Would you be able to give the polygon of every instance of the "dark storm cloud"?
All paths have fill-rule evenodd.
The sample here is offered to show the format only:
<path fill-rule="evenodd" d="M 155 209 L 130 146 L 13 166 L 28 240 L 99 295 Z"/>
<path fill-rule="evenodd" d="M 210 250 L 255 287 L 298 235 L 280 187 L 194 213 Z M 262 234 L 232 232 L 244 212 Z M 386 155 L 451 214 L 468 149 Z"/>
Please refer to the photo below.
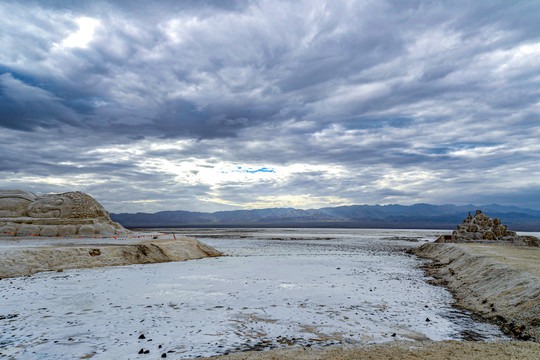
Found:
<path fill-rule="evenodd" d="M 8 128 L 20 130 L 30 130 L 36 127 L 44 127 L 57 126 L 61 123 L 73 126 L 81 126 L 82 124 L 80 115 L 72 108 L 63 104 L 60 98 L 49 92 L 38 87 L 30 86 L 15 78 L 9 73 L 5 73 L 0 76 L 0 125 Z"/>
<path fill-rule="evenodd" d="M 245 203 L 262 194 L 347 198 L 352 202 L 453 202 L 447 193 L 466 194 L 468 203 L 489 198 L 485 183 L 493 194 L 510 187 L 520 203 L 528 192 L 537 201 L 539 148 L 534 139 L 540 138 L 540 62 L 540 27 L 537 20 L 540 6 L 532 1 L 452 1 L 448 2 L 414 1 L 140 1 L 73 2 L 55 1 L 0 2 L 0 114 L 0 170 L 5 176 L 1 187 L 44 187 L 48 191 L 68 189 L 70 183 L 106 197 L 107 186 L 125 190 L 151 209 L 153 200 L 162 201 L 160 210 L 182 199 L 182 208 L 203 207 L 208 204 Z M 275 177 L 219 180 L 204 168 L 236 165 L 277 167 Z"/>

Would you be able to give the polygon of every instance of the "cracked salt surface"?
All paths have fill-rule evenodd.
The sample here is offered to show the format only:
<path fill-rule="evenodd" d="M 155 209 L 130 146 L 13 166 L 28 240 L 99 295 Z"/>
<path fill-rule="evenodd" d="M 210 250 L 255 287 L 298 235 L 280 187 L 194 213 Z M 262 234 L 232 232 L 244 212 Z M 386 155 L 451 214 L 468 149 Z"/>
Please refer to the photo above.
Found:
<path fill-rule="evenodd" d="M 0 280 L 0 357 L 32 359 L 126 359 L 149 358 L 144 353 L 147 349 L 152 358 L 167 354 L 167 358 L 177 359 L 220 354 L 251 349 L 267 349 L 292 345 L 312 346 L 339 343 L 383 342 L 398 339 L 460 340 L 471 337 L 482 340 L 505 339 L 495 326 L 472 320 L 470 316 L 452 307 L 453 298 L 445 289 L 427 284 L 420 268 L 422 261 L 404 253 L 404 249 L 417 246 L 440 233 L 435 231 L 332 229 L 175 229 L 179 233 L 191 235 L 223 252 L 229 256 L 182 262 L 89 269 L 68 270 Z"/>

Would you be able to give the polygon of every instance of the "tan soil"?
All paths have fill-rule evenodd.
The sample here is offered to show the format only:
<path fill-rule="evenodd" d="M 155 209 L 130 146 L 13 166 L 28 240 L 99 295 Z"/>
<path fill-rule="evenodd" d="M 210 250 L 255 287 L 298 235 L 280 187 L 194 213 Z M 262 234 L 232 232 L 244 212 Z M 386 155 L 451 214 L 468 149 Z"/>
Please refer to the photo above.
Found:
<path fill-rule="evenodd" d="M 538 248 L 507 245 L 430 243 L 423 245 L 414 252 L 418 255 L 435 261 L 426 267 L 428 274 L 436 278 L 434 284 L 446 286 L 454 295 L 457 301 L 457 305 L 468 309 L 486 320 L 499 324 L 505 333 L 520 339 L 540 342 L 540 277 L 538 277 L 538 265 L 540 261 L 540 252 Z"/>
<path fill-rule="evenodd" d="M 521 246 L 494 245 L 466 243 L 460 245 L 466 248 L 475 254 L 484 255 L 496 261 L 504 264 L 516 269 L 540 278 L 540 248 Z"/>
<path fill-rule="evenodd" d="M 296 347 L 260 352 L 255 351 L 212 357 L 203 359 L 236 360 L 272 360 L 277 359 L 304 360 L 329 359 L 336 360 L 369 359 L 413 359 L 434 360 L 449 359 L 472 360 L 525 359 L 536 360 L 540 357 L 540 344 L 531 342 L 517 342 L 503 341 L 497 342 L 443 341 L 439 342 L 429 341 L 415 342 L 397 341 L 392 343 L 376 344 L 356 347 L 346 346 L 315 347 L 307 348 Z"/>
<path fill-rule="evenodd" d="M 209 246 L 194 239 L 184 237 L 176 239 L 163 238 L 150 240 L 133 239 L 115 240 L 108 239 L 54 238 L 17 238 L 9 237 L 1 239 L 0 254 L 0 278 L 28 275 L 44 271 L 61 271 L 65 269 L 85 268 L 180 261 L 204 258 L 223 255 L 220 252 Z"/>

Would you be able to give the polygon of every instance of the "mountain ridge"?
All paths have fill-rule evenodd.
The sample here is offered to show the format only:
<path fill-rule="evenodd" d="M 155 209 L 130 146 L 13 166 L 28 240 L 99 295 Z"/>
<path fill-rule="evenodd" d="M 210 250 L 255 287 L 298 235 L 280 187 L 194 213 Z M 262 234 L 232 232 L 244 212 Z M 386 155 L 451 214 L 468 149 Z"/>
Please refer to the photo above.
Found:
<path fill-rule="evenodd" d="M 451 204 L 437 205 L 422 203 L 410 205 L 391 204 L 387 205 L 352 205 L 314 209 L 276 208 L 206 212 L 193 212 L 182 210 L 169 210 L 152 213 L 111 213 L 110 218 L 126 227 L 280 227 L 336 227 L 355 228 L 452 229 L 464 219 L 468 213 L 480 209 L 491 217 L 497 217 L 512 230 L 519 231 L 540 231 L 540 210 L 493 204 L 478 206 L 472 204 L 464 205 L 455 205 Z"/>

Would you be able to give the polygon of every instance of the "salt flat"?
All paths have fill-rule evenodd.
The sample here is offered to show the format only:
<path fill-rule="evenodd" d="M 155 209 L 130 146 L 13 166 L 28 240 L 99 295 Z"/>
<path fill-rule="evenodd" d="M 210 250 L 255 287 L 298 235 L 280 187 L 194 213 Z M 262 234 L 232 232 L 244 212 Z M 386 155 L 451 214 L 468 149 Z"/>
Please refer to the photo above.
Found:
<path fill-rule="evenodd" d="M 275 229 L 191 230 L 177 231 L 195 237 L 223 252 L 229 256 L 181 262 L 47 272 L 31 276 L 0 280 L 0 354 L 7 357 L 33 359 L 85 358 L 100 359 L 136 359 L 141 348 L 155 355 L 166 353 L 173 359 L 215 355 L 250 349 L 266 349 L 297 344 L 308 346 L 338 343 L 354 344 L 408 339 L 412 340 L 491 339 L 506 338 L 494 326 L 474 321 L 466 314 L 451 307 L 453 298 L 445 289 L 427 284 L 419 267 L 422 261 L 401 251 L 435 238 L 440 232 L 430 231 L 301 229 Z"/>

